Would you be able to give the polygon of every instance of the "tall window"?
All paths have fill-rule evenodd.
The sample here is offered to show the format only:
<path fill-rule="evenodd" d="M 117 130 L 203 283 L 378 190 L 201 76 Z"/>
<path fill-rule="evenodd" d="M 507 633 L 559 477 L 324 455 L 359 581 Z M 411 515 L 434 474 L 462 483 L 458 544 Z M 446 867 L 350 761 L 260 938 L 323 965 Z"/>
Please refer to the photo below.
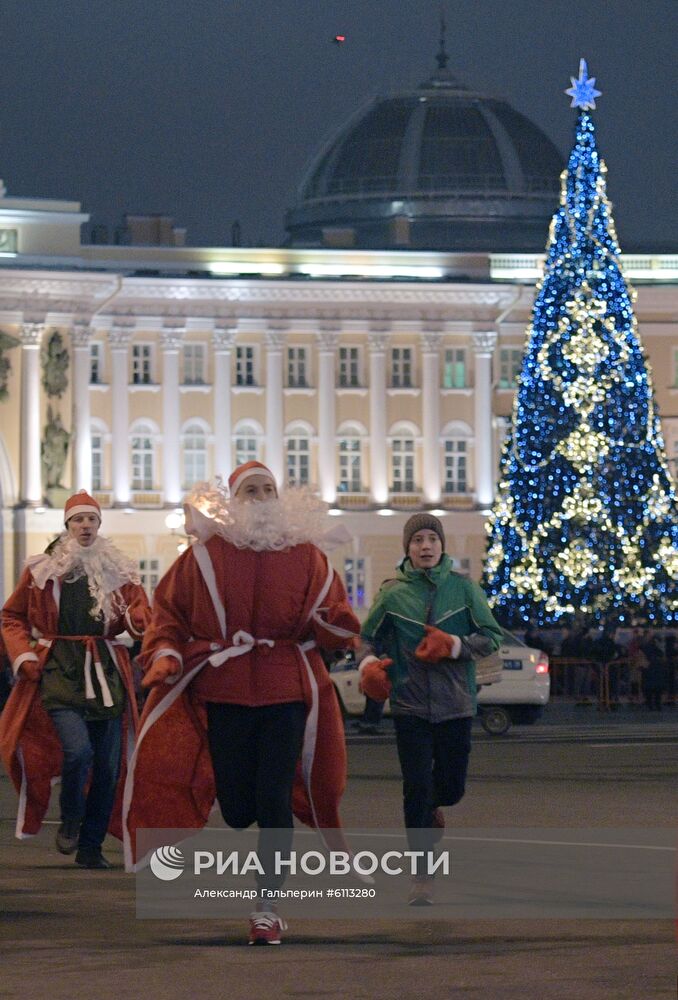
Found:
<path fill-rule="evenodd" d="M 521 348 L 500 348 L 500 355 L 499 389 L 511 389 L 515 387 L 521 370 L 523 352 Z"/>
<path fill-rule="evenodd" d="M 287 348 L 288 382 L 288 387 L 308 387 L 308 381 L 307 350 L 305 347 L 292 346 Z"/>
<path fill-rule="evenodd" d="M 255 350 L 254 346 L 248 345 L 241 345 L 236 347 L 236 386 L 256 386 L 255 371 Z"/>
<path fill-rule="evenodd" d="M 207 442 L 204 428 L 199 424 L 191 424 L 185 428 L 183 436 L 184 484 L 187 488 L 199 482 L 203 482 L 208 479 L 207 464 Z"/>
<path fill-rule="evenodd" d="M 183 379 L 183 383 L 187 385 L 203 385 L 206 381 L 206 354 L 205 345 L 201 343 L 188 343 L 183 345 L 183 360 L 184 364 Z"/>
<path fill-rule="evenodd" d="M 350 388 L 360 386 L 360 366 L 359 347 L 345 346 L 339 348 L 339 387 Z"/>
<path fill-rule="evenodd" d="M 310 445 L 308 435 L 299 435 L 287 438 L 287 481 L 289 485 L 308 485 L 310 478 Z"/>
<path fill-rule="evenodd" d="M 160 576 L 158 559 L 141 559 L 139 562 L 139 573 L 142 587 L 144 588 L 149 598 L 151 597 L 158 584 Z"/>
<path fill-rule="evenodd" d="M 235 443 L 235 461 L 236 467 L 249 461 L 258 460 L 258 436 L 256 427 L 249 424 L 243 424 L 236 430 Z"/>
<path fill-rule="evenodd" d="M 103 439 L 101 434 L 93 433 L 91 436 L 91 462 L 92 488 L 94 491 L 103 489 Z"/>
<path fill-rule="evenodd" d="M 137 343 L 132 345 L 132 383 L 136 385 L 152 384 L 152 344 L 141 344 Z"/>
<path fill-rule="evenodd" d="M 365 558 L 348 558 L 344 560 L 344 577 L 347 594 L 350 605 L 354 608 L 364 608 L 366 599 L 366 583 L 365 562 Z"/>
<path fill-rule="evenodd" d="M 445 493 L 466 493 L 468 488 L 467 473 L 468 469 L 467 460 L 467 444 L 466 440 L 459 438 L 444 440 L 444 481 L 443 488 Z"/>
<path fill-rule="evenodd" d="M 142 425 L 133 433 L 131 440 L 132 462 L 132 490 L 152 490 L 154 485 L 154 444 L 152 430 L 146 426 Z"/>
<path fill-rule="evenodd" d="M 395 438 L 392 442 L 392 492 L 396 493 L 409 492 L 414 492 L 415 488 L 414 477 L 415 449 L 415 441 L 410 438 Z"/>
<path fill-rule="evenodd" d="M 361 449 L 361 441 L 359 437 L 344 437 L 339 440 L 339 482 L 337 487 L 339 492 L 362 492 Z"/>
<path fill-rule="evenodd" d="M 99 342 L 90 342 L 90 383 L 95 385 L 103 383 L 103 343 Z"/>
<path fill-rule="evenodd" d="M 392 348 L 391 353 L 392 377 L 392 387 L 397 388 L 407 388 L 413 386 L 413 352 L 412 348 L 404 348 Z"/>
<path fill-rule="evenodd" d="M 466 351 L 462 348 L 447 348 L 444 353 L 443 388 L 462 388 L 466 387 Z"/>

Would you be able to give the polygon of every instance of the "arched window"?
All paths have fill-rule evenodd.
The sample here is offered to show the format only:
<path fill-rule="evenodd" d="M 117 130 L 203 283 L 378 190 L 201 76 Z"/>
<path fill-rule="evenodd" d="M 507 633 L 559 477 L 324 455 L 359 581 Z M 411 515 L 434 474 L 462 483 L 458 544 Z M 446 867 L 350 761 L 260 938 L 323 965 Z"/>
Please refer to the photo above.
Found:
<path fill-rule="evenodd" d="M 209 478 L 208 469 L 207 435 L 205 426 L 200 422 L 194 420 L 185 425 L 182 435 L 183 457 L 183 479 L 185 488 L 191 487 L 196 483 L 205 481 Z"/>
<path fill-rule="evenodd" d="M 132 489 L 137 491 L 146 490 L 152 490 L 154 486 L 155 456 L 155 439 L 156 433 L 151 423 L 146 421 L 138 421 L 133 427 L 131 433 L 132 481 Z"/>
<path fill-rule="evenodd" d="M 242 421 L 236 425 L 234 437 L 235 437 L 235 461 L 236 467 L 249 461 L 255 460 L 259 460 L 259 452 L 260 444 L 263 434 L 261 427 L 254 421 Z"/>
<path fill-rule="evenodd" d="M 363 491 L 362 461 L 362 439 L 366 433 L 364 428 L 356 422 L 348 421 L 339 426 L 338 435 L 339 472 L 337 490 L 341 493 L 359 493 Z"/>
<path fill-rule="evenodd" d="M 97 419 L 93 419 L 90 426 L 91 444 L 91 466 L 92 490 L 97 491 L 104 489 L 105 480 L 104 447 L 108 432 L 104 423 Z"/>
<path fill-rule="evenodd" d="M 311 438 L 313 430 L 308 423 L 300 421 L 295 421 L 287 427 L 285 431 L 287 468 L 286 480 L 288 485 L 297 486 L 310 484 Z"/>
<path fill-rule="evenodd" d="M 454 421 L 445 426 L 443 433 L 443 492 L 447 494 L 463 494 L 469 491 L 469 455 L 472 431 L 468 425 L 460 421 Z"/>
<path fill-rule="evenodd" d="M 416 440 L 418 433 L 414 425 L 405 421 L 401 421 L 393 426 L 390 432 L 391 446 L 391 460 L 392 478 L 391 493 L 411 493 L 416 491 L 415 478 Z"/>

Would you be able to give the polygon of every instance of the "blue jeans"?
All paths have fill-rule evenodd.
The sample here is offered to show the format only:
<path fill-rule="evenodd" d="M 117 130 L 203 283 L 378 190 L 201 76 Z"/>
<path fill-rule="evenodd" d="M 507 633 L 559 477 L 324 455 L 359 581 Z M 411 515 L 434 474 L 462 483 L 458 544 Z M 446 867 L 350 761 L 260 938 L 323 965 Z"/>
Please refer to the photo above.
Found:
<path fill-rule="evenodd" d="M 79 837 L 78 847 L 100 849 L 106 835 L 114 803 L 121 760 L 122 715 L 113 719 L 86 721 L 77 710 L 65 708 L 49 712 L 61 744 L 63 753 L 60 800 L 61 821 L 82 821 Z M 91 781 L 86 795 L 85 789 L 91 771 Z"/>
<path fill-rule="evenodd" d="M 403 779 L 403 803 L 409 850 L 429 852 L 433 850 L 440 833 L 431 829 L 434 810 L 439 806 L 455 805 L 464 796 L 471 745 L 472 718 L 451 719 L 437 724 L 412 715 L 394 715 L 397 748 Z M 417 872 L 423 872 L 426 866 L 417 864 Z"/>

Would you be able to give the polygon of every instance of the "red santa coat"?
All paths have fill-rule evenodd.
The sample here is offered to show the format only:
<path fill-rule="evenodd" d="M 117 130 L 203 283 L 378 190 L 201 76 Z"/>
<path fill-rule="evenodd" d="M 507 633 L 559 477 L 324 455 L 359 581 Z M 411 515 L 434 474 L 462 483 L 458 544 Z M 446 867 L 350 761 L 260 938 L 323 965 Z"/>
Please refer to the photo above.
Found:
<path fill-rule="evenodd" d="M 61 581 L 55 577 L 48 579 L 42 590 L 34 582 L 30 567 L 25 567 L 15 591 L 2 609 L 2 636 L 17 680 L 0 719 L 0 757 L 19 795 L 16 836 L 23 839 L 38 832 L 48 808 L 52 784 L 62 771 L 62 750 L 53 724 L 39 697 L 39 685 L 26 679 L 19 670 L 22 662 L 36 655 L 42 668 L 50 655 L 51 637 L 59 635 L 59 608 Z M 126 630 L 135 638 L 141 638 L 150 619 L 150 608 L 145 592 L 139 584 L 127 583 L 118 590 L 127 609 L 108 624 L 103 637 L 123 680 L 127 696 L 123 718 L 122 763 L 116 800 L 108 831 L 122 839 L 121 815 L 122 797 L 127 761 L 131 754 L 138 718 L 131 668 L 127 648 L 114 638 Z"/>
<path fill-rule="evenodd" d="M 136 846 L 137 829 L 201 828 L 206 822 L 216 797 L 206 733 L 205 701 L 236 703 L 253 706 L 303 700 L 308 710 L 304 742 L 293 795 L 294 814 L 305 824 L 328 830 L 340 828 L 338 807 L 346 782 L 346 757 L 342 719 L 333 686 L 315 644 L 332 649 L 346 646 L 359 632 L 359 623 L 348 603 L 345 590 L 322 551 L 309 542 L 281 551 L 257 551 L 239 548 L 215 534 L 204 544 L 197 542 L 174 563 L 155 591 L 153 617 L 144 642 L 143 655 L 145 668 L 162 655 L 174 655 L 182 664 L 182 676 L 172 685 L 163 684 L 153 690 L 143 710 L 136 749 L 128 773 L 123 810 L 126 866 L 133 871 L 145 862 Z"/>

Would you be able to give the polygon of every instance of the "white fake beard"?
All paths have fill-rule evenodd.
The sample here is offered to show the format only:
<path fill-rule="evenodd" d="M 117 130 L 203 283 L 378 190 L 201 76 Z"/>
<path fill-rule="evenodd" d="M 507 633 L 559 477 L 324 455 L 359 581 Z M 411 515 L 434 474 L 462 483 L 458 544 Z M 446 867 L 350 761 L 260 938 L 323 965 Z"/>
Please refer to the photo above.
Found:
<path fill-rule="evenodd" d="M 106 624 L 123 612 L 125 605 L 117 590 L 126 583 L 140 584 L 139 572 L 133 561 L 118 549 L 109 538 L 98 535 L 90 546 L 81 546 L 74 537 L 64 534 L 52 553 L 47 565 L 40 566 L 38 572 L 45 580 L 53 576 L 66 578 L 66 582 L 72 582 L 86 575 L 88 582 L 88 589 L 94 603 L 90 615 L 97 620 L 102 614 Z M 39 584 L 38 574 L 34 574 Z"/>
<path fill-rule="evenodd" d="M 309 491 L 296 489 L 285 491 L 281 497 L 259 502 L 241 502 L 231 499 L 228 510 L 228 521 L 218 532 L 239 548 L 248 548 L 258 551 L 268 550 L 275 551 L 287 549 L 304 542 L 320 543 L 328 529 L 327 506 Z"/>
<path fill-rule="evenodd" d="M 350 537 L 344 528 L 341 532 L 327 515 L 327 505 L 307 488 L 288 488 L 277 498 L 260 502 L 241 502 L 229 497 L 223 483 L 218 476 L 213 482 L 198 484 L 184 502 L 187 515 L 186 530 L 203 542 L 216 533 L 238 547 L 256 550 L 283 550 L 305 542 L 310 542 L 325 550 L 344 544 Z"/>

